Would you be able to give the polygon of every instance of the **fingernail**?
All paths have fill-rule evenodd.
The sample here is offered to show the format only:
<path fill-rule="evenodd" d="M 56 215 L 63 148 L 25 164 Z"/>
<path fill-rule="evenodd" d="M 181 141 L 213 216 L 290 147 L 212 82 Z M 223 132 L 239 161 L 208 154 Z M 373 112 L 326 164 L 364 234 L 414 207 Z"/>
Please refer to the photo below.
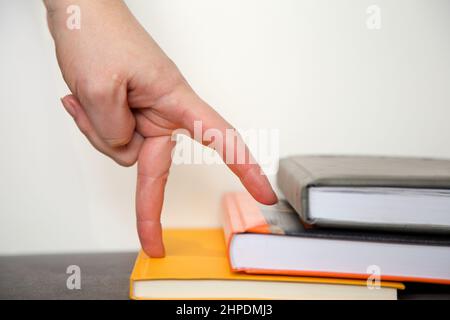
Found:
<path fill-rule="evenodd" d="M 65 99 L 65 97 L 64 97 L 60 99 L 66 111 L 74 118 L 76 114 L 76 107 L 75 107 L 70 99 Z"/>

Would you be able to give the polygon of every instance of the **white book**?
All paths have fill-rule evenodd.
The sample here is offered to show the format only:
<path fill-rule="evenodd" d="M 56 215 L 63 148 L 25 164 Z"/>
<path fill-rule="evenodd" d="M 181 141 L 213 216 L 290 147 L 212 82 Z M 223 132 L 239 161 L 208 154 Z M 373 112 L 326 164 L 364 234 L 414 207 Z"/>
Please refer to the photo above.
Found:
<path fill-rule="evenodd" d="M 424 226 L 437 230 L 450 230 L 450 189 L 391 188 L 381 187 L 310 187 L 309 192 L 309 218 L 315 221 L 325 221 L 329 224 L 335 225 L 339 224 L 346 225 L 369 225 L 373 227 L 388 225 L 392 228 L 401 229 L 406 226 L 411 229 L 419 229 Z"/>

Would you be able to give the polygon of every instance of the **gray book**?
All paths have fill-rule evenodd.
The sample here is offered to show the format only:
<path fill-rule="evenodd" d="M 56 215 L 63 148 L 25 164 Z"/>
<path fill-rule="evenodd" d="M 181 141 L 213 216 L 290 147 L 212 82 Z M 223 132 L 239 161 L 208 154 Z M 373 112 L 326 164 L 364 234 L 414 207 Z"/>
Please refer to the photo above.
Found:
<path fill-rule="evenodd" d="M 363 228 L 414 232 L 441 233 L 450 234 L 450 160 L 390 157 L 336 156 L 293 156 L 281 160 L 277 178 L 279 187 L 288 201 L 306 224 L 327 227 Z"/>

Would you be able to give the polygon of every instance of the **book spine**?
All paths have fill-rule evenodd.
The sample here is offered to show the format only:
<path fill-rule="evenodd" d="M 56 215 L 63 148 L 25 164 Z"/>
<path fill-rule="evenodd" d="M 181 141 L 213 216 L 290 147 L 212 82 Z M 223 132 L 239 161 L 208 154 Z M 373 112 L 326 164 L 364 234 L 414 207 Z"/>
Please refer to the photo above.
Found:
<path fill-rule="evenodd" d="M 223 210 L 222 219 L 222 223 L 223 227 L 224 235 L 226 242 L 227 248 L 229 248 L 229 244 L 234 233 L 244 232 L 244 227 L 242 223 L 242 218 L 241 220 L 239 209 L 234 198 L 234 194 L 230 193 L 229 194 L 225 194 L 222 200 L 222 212 Z"/>
<path fill-rule="evenodd" d="M 308 224 L 314 224 L 315 222 L 309 218 L 308 211 L 308 189 L 309 183 L 313 180 L 313 176 L 305 169 L 297 164 L 292 159 L 288 158 L 280 161 L 279 170 L 277 176 L 277 184 L 289 203 L 295 210 L 303 221 Z"/>
<path fill-rule="evenodd" d="M 222 207 L 224 208 L 223 219 L 223 226 L 225 237 L 230 240 L 233 234 L 241 233 L 262 233 L 267 234 L 271 233 L 271 226 L 265 217 L 261 210 L 259 203 L 246 192 L 235 192 L 226 194 L 223 199 L 223 203 Z"/>

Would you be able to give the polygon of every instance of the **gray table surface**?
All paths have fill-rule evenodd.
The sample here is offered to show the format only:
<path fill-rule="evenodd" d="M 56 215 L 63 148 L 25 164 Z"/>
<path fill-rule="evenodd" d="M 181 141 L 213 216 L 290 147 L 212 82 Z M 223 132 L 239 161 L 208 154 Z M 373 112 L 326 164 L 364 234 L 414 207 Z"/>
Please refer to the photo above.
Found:
<path fill-rule="evenodd" d="M 128 299 L 129 279 L 137 253 L 130 252 L 128 253 L 107 253 L 52 255 L 26 256 L 0 256 L 0 299 Z M 406 290 L 399 292 L 399 299 L 450 299 L 450 286 L 415 284 L 406 283 Z M 81 290 L 69 290 L 66 285 L 67 279 L 70 275 L 66 273 L 67 267 L 71 265 L 76 265 L 80 267 L 81 273 Z"/>
<path fill-rule="evenodd" d="M 129 277 L 132 270 L 137 253 L 113 253 L 81 254 L 26 256 L 0 256 L 0 299 L 128 299 L 129 285 Z M 70 274 L 66 273 L 67 267 L 71 265 L 76 265 L 80 267 L 81 273 L 81 290 L 68 290 L 66 283 Z"/>

